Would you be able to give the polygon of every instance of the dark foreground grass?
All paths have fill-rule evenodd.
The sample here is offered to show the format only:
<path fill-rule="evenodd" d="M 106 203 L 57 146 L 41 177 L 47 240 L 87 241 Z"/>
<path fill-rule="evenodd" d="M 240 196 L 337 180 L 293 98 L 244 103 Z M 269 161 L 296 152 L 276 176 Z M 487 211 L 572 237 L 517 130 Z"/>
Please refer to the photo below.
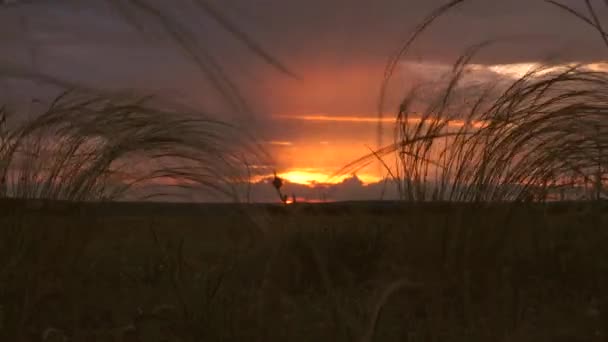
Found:
<path fill-rule="evenodd" d="M 406 205 L 397 203 L 341 203 L 317 205 L 277 206 L 125 204 L 81 205 L 57 202 L 28 202 L 4 201 L 0 207 L 0 341 L 472 341 L 606 341 L 608 335 L 608 205 L 599 202 L 507 205 L 424 203 Z"/>

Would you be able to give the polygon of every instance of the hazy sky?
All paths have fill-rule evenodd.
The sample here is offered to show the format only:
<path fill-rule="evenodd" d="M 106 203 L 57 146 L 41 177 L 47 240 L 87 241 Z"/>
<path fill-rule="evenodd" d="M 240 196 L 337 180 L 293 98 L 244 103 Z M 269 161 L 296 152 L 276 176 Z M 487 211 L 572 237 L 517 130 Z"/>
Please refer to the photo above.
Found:
<path fill-rule="evenodd" d="M 278 168 L 284 171 L 304 169 L 326 173 L 366 151 L 365 145 L 374 144 L 375 125 L 374 121 L 356 122 L 301 119 L 307 115 L 374 117 L 380 84 L 387 59 L 409 35 L 412 30 L 430 11 L 447 2 L 439 0 L 214 0 L 215 5 L 229 18 L 298 75 L 299 79 L 291 78 L 269 66 L 231 38 L 213 19 L 187 6 L 188 1 L 158 1 L 162 8 L 190 29 L 207 47 L 205 52 L 214 55 L 238 84 L 255 111 L 261 132 L 277 156 Z M 182 99 L 217 110 L 217 94 L 199 70 L 164 37 L 159 26 L 149 17 L 142 16 L 136 19 L 144 28 L 144 34 L 138 32 L 114 9 L 101 0 L 57 1 L 3 1 L 12 4 L 0 10 L 0 68 L 35 69 L 57 77 L 112 89 L 134 88 Z M 398 100 L 407 87 L 422 80 L 432 79 L 471 45 L 487 39 L 503 40 L 478 56 L 476 63 L 488 66 L 486 73 L 497 72 L 496 64 L 531 63 L 547 59 L 582 62 L 604 60 L 607 52 L 596 32 L 570 15 L 539 0 L 470 0 L 442 18 L 423 35 L 400 66 L 393 82 L 391 104 Z M 22 95 L 23 89 L 5 80 L 0 86 L 0 90 L 12 97 Z M 603 1 L 597 0 L 600 18 L 608 18 L 608 7 Z M 562 0 L 566 4 L 581 9 L 583 0 Z"/>
<path fill-rule="evenodd" d="M 220 58 L 259 110 L 270 112 L 328 112 L 341 113 L 366 112 L 374 109 L 379 81 L 388 58 L 426 14 L 446 0 L 215 0 L 227 16 L 299 75 L 302 80 L 293 80 L 272 69 L 237 44 L 212 19 L 186 7 L 180 13 L 179 4 L 188 1 L 157 2 L 169 13 L 173 13 L 192 29 L 209 47 L 209 52 Z M 163 42 L 159 29 L 143 18 L 147 33 L 143 36 L 134 31 L 116 11 L 105 5 L 103 0 L 57 1 L 23 1 L 26 5 L 9 7 L 0 13 L 0 43 L 4 52 L 0 60 L 8 59 L 21 64 L 30 62 L 49 73 L 116 86 L 145 86 L 159 90 L 184 92 L 191 96 L 203 97 L 195 91 L 204 77 L 196 73 L 190 61 L 169 48 L 171 43 Z M 566 60 L 584 61 L 604 59 L 605 53 L 598 36 L 589 28 L 567 14 L 538 0 L 473 0 L 462 5 L 440 20 L 419 40 L 409 57 L 412 61 L 450 63 L 468 46 L 487 39 L 518 38 L 495 46 L 480 55 L 478 63 L 499 64 L 528 62 L 556 56 Z M 565 0 L 562 2 L 581 6 L 583 1 Z M 405 84 L 410 78 L 407 72 L 400 77 Z"/>

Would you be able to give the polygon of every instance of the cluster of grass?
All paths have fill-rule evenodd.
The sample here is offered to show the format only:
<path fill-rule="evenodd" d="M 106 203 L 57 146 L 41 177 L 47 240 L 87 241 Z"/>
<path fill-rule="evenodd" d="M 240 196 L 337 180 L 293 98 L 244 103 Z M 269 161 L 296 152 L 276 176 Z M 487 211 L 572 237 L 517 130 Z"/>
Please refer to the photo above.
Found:
<path fill-rule="evenodd" d="M 386 170 L 388 179 L 395 184 L 401 199 L 412 201 L 487 202 L 505 202 L 586 199 L 599 200 L 607 195 L 606 184 L 608 180 L 608 73 L 584 64 L 541 65 L 534 67 L 517 79 L 497 79 L 493 81 L 472 81 L 466 77 L 472 70 L 471 62 L 479 51 L 491 45 L 493 41 L 486 41 L 468 49 L 453 66 L 451 73 L 432 93 L 421 100 L 422 87 L 416 88 L 402 100 L 395 123 L 394 141 L 347 165 L 337 173 L 350 173 L 375 161 L 380 161 Z M 410 47 L 424 30 L 447 11 L 466 2 L 466 0 L 454 0 L 439 8 L 426 18 L 387 65 L 380 101 L 381 117 L 385 92 L 397 64 L 407 53 Z M 555 1 L 546 1 L 571 13 L 596 29 L 605 42 L 606 34 L 591 3 L 586 1 L 589 17 Z M 392 156 L 395 162 L 385 160 Z"/>
<path fill-rule="evenodd" d="M 0 197 L 76 201 L 109 200 L 137 200 L 166 195 L 181 195 L 171 188 L 189 189 L 193 191 L 212 191 L 218 195 L 238 201 L 238 196 L 232 185 L 242 180 L 240 156 L 247 151 L 247 146 L 228 124 L 205 118 L 203 114 L 164 109 L 149 104 L 145 101 L 126 98 L 104 97 L 67 93 L 55 99 L 42 114 L 25 119 L 11 116 L 5 109 L 2 113 L 3 122 L 0 131 Z M 256 152 L 251 147 L 249 158 Z"/>
<path fill-rule="evenodd" d="M 432 102 L 428 102 L 420 115 L 410 114 L 417 99 L 415 92 L 403 101 L 396 122 L 394 142 L 377 150 L 345 167 L 341 172 L 350 172 L 379 159 L 385 166 L 390 179 L 396 186 L 402 199 L 416 201 L 440 200 L 462 202 L 513 201 L 559 199 L 599 199 L 606 194 L 606 183 L 608 179 L 608 92 L 608 72 L 594 71 L 584 65 L 556 67 L 545 66 L 534 68 L 519 79 L 486 84 L 467 84 L 463 78 L 466 72 L 471 55 L 467 55 L 454 67 L 453 76 Z M 385 160 L 387 156 L 395 156 L 393 166 Z"/>

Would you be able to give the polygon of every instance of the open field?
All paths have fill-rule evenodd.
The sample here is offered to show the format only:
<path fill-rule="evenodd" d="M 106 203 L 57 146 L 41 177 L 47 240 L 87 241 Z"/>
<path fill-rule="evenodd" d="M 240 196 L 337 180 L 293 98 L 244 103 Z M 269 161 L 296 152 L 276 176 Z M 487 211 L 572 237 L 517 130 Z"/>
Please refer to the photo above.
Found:
<path fill-rule="evenodd" d="M 496 341 L 605 341 L 608 336 L 608 204 L 597 202 L 510 205 L 372 203 L 299 204 L 294 206 L 218 204 L 70 204 L 66 202 L 33 202 L 3 201 L 0 207 L 0 341 L 100 341 Z"/>

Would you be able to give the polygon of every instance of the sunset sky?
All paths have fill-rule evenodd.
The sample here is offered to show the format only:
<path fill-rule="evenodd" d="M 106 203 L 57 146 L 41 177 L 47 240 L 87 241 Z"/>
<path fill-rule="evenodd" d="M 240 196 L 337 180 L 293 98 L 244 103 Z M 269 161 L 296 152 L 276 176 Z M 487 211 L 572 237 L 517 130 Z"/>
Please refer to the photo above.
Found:
<path fill-rule="evenodd" d="M 297 78 L 290 77 L 265 63 L 236 42 L 211 19 L 167 4 L 167 10 L 175 11 L 194 32 L 208 43 L 209 52 L 218 58 L 242 91 L 254 112 L 246 116 L 235 112 L 218 100 L 218 94 L 196 67 L 153 25 L 147 26 L 143 35 L 136 31 L 116 11 L 99 1 L 41 1 L 3 1 L 12 4 L 0 10 L 0 69 L 10 66 L 17 70 L 35 69 L 54 76 L 94 87 L 117 90 L 136 88 L 143 93 L 157 94 L 202 108 L 220 118 L 242 123 L 254 132 L 275 160 L 277 172 L 289 181 L 300 184 L 295 190 L 310 198 L 319 195 L 306 184 L 331 182 L 340 194 L 331 196 L 341 199 L 373 198 L 378 192 L 377 182 L 384 176 L 376 166 L 360 171 L 356 180 L 340 177 L 327 180 L 340 167 L 368 152 L 376 143 L 377 105 L 379 90 L 386 62 L 417 24 L 433 9 L 447 1 L 436 0 L 214 0 L 215 5 L 229 18 L 296 74 Z M 391 85 L 387 103 L 387 112 L 394 112 L 400 99 L 411 85 L 439 78 L 466 48 L 487 39 L 505 39 L 479 55 L 476 61 L 475 77 L 517 76 L 536 63 L 549 59 L 555 62 L 602 62 L 606 54 L 598 35 L 565 12 L 537 0 L 472 0 L 448 14 L 422 36 L 406 59 L 401 61 Z M 6 78 L 0 81 L 0 94 L 6 102 L 24 101 L 33 93 L 29 84 Z M 567 4 L 580 7 L 583 1 L 563 0 Z M 607 6 L 599 6 L 604 16 L 608 15 Z M 390 113 L 384 125 L 391 128 Z"/>

